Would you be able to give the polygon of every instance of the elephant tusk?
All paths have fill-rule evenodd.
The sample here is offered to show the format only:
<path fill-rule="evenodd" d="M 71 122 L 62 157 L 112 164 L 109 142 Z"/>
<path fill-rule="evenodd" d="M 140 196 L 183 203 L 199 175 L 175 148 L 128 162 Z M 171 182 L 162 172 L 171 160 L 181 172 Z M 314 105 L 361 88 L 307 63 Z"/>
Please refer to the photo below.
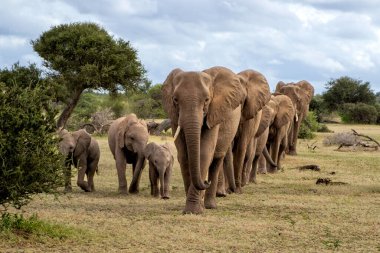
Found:
<path fill-rule="evenodd" d="M 295 114 L 296 122 L 298 122 L 298 114 L 297 113 Z"/>
<path fill-rule="evenodd" d="M 180 126 L 178 125 L 177 129 L 174 136 L 174 142 L 176 140 L 180 132 Z"/>

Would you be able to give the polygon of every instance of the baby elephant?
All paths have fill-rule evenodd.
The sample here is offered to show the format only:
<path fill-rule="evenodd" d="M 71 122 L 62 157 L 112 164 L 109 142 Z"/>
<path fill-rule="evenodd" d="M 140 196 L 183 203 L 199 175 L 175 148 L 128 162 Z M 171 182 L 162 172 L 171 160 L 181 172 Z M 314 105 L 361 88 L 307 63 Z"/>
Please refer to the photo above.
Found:
<path fill-rule="evenodd" d="M 168 144 L 159 145 L 159 144 L 153 142 L 146 145 L 145 151 L 145 156 L 149 161 L 149 175 L 151 186 L 151 195 L 157 197 L 160 195 L 162 199 L 169 199 L 169 184 L 173 166 L 174 158 Z M 160 191 L 158 191 L 158 181 L 160 181 Z"/>
<path fill-rule="evenodd" d="M 58 134 L 60 138 L 59 147 L 61 153 L 67 156 L 65 164 L 65 191 L 72 191 L 71 182 L 71 164 L 78 168 L 78 172 L 77 185 L 86 192 L 90 192 L 95 190 L 93 178 L 95 173 L 98 169 L 98 164 L 100 156 L 100 151 L 98 143 L 94 138 L 89 135 L 86 131 L 82 129 L 71 133 L 65 129 L 60 129 Z M 87 182 L 83 180 L 85 175 L 87 175 Z"/>

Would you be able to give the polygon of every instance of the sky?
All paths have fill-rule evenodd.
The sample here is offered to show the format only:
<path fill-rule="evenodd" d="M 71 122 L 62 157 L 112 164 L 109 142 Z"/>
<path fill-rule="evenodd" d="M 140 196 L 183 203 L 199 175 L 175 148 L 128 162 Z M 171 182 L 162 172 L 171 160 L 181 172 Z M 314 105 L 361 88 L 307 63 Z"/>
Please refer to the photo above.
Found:
<path fill-rule="evenodd" d="M 262 73 L 267 79 L 273 91 L 278 81 L 293 82 L 306 79 L 313 84 L 317 93 L 325 92 L 325 85 L 330 79 L 346 76 L 370 82 L 372 91 L 380 92 L 380 0 L 212 0 L 107 0 L 0 0 L 0 69 L 9 68 L 18 61 L 22 65 L 33 63 L 41 64 L 42 60 L 33 50 L 30 41 L 36 39 L 45 31 L 56 25 L 75 22 L 95 22 L 107 30 L 112 36 L 129 41 L 138 52 L 138 56 L 147 71 L 147 76 L 154 84 L 163 82 L 172 69 L 180 68 L 186 71 L 199 71 L 215 66 L 225 66 L 237 73 L 246 69 L 253 69 Z"/>

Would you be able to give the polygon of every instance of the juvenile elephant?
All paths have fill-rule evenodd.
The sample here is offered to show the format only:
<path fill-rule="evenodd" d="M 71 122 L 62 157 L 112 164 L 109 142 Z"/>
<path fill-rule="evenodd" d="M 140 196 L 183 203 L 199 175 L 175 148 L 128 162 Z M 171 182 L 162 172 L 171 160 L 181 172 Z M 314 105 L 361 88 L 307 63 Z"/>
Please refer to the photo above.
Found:
<path fill-rule="evenodd" d="M 290 83 L 286 84 L 281 81 L 277 84 L 276 89 L 276 93 L 280 93 L 288 96 L 292 101 L 295 110 L 295 114 L 294 116 L 292 129 L 289 134 L 288 139 L 288 154 L 293 155 L 297 155 L 297 140 L 300 127 L 302 122 L 307 115 L 309 109 L 309 105 L 311 101 L 314 94 L 314 87 L 307 81 L 303 80 L 296 83 Z"/>
<path fill-rule="evenodd" d="M 129 193 L 139 193 L 139 183 L 142 172 L 145 166 L 145 159 L 144 152 L 149 136 L 146 123 L 142 120 L 139 120 L 135 114 L 129 114 L 129 115 L 116 119 L 111 125 L 108 132 L 108 143 L 115 160 L 118 175 L 119 191 L 121 193 L 127 193 L 126 166 L 127 163 L 132 165 L 133 178 L 129 188 Z"/>
<path fill-rule="evenodd" d="M 98 164 L 100 156 L 100 151 L 98 143 L 94 138 L 89 135 L 86 131 L 82 129 L 71 133 L 65 129 L 62 129 L 57 132 L 60 138 L 59 147 L 61 153 L 67 156 L 65 164 L 65 191 L 72 191 L 71 182 L 71 165 L 74 165 L 78 170 L 77 185 L 86 192 L 90 192 L 95 190 L 94 183 L 94 175 L 98 168 Z M 84 179 L 85 174 L 87 177 L 87 183 Z"/>
<path fill-rule="evenodd" d="M 170 179 L 172 172 L 174 162 L 174 158 L 169 146 L 167 143 L 162 145 L 152 142 L 146 145 L 145 152 L 145 156 L 149 162 L 149 176 L 151 187 L 151 195 L 155 197 L 161 196 L 162 199 L 169 199 L 169 189 Z M 158 188 L 158 181 L 160 186 L 160 191 Z"/>

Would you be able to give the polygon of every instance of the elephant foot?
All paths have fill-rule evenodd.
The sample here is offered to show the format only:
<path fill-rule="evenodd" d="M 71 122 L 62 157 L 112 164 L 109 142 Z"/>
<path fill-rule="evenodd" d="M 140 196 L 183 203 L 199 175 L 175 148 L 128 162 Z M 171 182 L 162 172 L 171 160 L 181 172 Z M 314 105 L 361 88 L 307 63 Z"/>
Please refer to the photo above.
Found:
<path fill-rule="evenodd" d="M 168 196 L 164 196 L 163 195 L 162 199 L 166 200 L 171 198 Z"/>
<path fill-rule="evenodd" d="M 244 193 L 243 192 L 242 188 L 240 187 L 236 187 L 235 192 L 235 193 L 240 194 Z"/>
<path fill-rule="evenodd" d="M 212 199 L 208 199 L 208 200 L 206 199 L 204 204 L 206 209 L 217 209 L 216 201 L 213 197 Z"/>
<path fill-rule="evenodd" d="M 273 169 L 268 169 L 268 173 L 271 173 L 272 174 L 277 172 L 277 168 L 271 168 Z"/>
<path fill-rule="evenodd" d="M 72 192 L 72 187 L 70 186 L 65 186 L 64 192 L 67 193 Z"/>
<path fill-rule="evenodd" d="M 226 192 L 216 192 L 216 197 L 226 197 L 227 196 Z"/>
<path fill-rule="evenodd" d="M 258 168 L 258 173 L 261 174 L 266 174 L 267 173 L 267 169 L 265 168 Z"/>
<path fill-rule="evenodd" d="M 182 213 L 185 214 L 202 214 L 204 211 L 204 209 L 199 203 L 195 205 L 186 205 L 185 208 Z"/>
<path fill-rule="evenodd" d="M 139 192 L 140 191 L 136 188 L 131 188 L 130 186 L 129 191 L 129 193 L 132 194 L 138 194 Z"/>
<path fill-rule="evenodd" d="M 296 150 L 289 150 L 288 155 L 296 156 L 297 154 Z"/>
<path fill-rule="evenodd" d="M 229 194 L 235 193 L 236 188 L 230 188 L 226 189 L 226 192 Z"/>
<path fill-rule="evenodd" d="M 128 192 L 126 187 L 120 187 L 119 186 L 118 191 L 120 194 L 128 195 Z"/>
<path fill-rule="evenodd" d="M 250 181 L 252 183 L 257 184 L 257 179 L 255 178 L 251 178 Z"/>

